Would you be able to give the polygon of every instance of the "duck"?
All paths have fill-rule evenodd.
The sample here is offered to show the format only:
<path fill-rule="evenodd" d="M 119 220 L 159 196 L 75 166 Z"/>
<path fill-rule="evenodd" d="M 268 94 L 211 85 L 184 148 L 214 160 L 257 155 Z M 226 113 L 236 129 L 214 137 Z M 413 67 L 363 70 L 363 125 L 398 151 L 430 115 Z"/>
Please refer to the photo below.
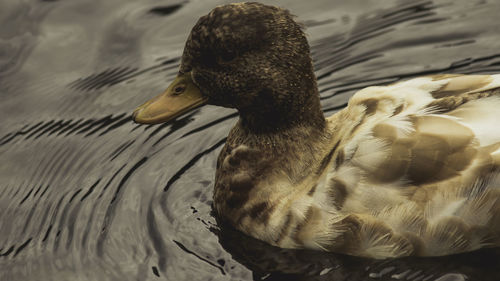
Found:
<path fill-rule="evenodd" d="M 368 87 L 358 91 L 351 97 L 346 107 L 326 118 L 322 111 L 309 46 L 303 27 L 287 9 L 254 2 L 220 5 L 199 19 L 190 32 L 183 51 L 178 75 L 165 92 L 138 107 L 133 114 L 134 122 L 148 124 L 168 122 L 185 113 L 206 104 L 237 109 L 239 116 L 218 156 L 214 183 L 213 206 L 217 218 L 243 233 L 277 247 L 296 249 L 310 249 L 378 259 L 412 256 L 441 256 L 500 246 L 500 130 L 497 123 L 500 112 L 500 75 L 475 75 L 443 74 L 418 77 L 386 85 Z"/>

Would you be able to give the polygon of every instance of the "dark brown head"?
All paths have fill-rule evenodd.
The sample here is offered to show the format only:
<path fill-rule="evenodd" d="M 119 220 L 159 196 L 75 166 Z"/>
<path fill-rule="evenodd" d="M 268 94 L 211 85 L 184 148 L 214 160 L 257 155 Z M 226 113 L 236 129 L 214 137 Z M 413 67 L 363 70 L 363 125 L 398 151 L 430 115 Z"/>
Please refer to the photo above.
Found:
<path fill-rule="evenodd" d="M 250 127 L 261 127 L 267 125 L 278 127 L 283 124 L 289 125 L 301 122 L 312 122 L 323 124 L 324 120 L 320 109 L 315 77 L 313 71 L 308 44 L 301 26 L 295 22 L 292 15 L 286 10 L 258 3 L 251 2 L 247 3 L 231 4 L 217 7 L 208 14 L 200 18 L 192 30 L 186 43 L 178 77 L 190 76 L 191 81 L 201 90 L 202 97 L 206 98 L 207 103 L 238 109 L 242 122 Z"/>

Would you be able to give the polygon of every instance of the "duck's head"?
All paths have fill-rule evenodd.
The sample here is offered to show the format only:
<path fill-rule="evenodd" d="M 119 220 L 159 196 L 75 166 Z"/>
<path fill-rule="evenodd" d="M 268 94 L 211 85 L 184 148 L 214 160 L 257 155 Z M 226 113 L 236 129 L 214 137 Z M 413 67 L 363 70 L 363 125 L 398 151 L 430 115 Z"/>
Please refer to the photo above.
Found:
<path fill-rule="evenodd" d="M 318 93 L 307 41 L 301 26 L 294 21 L 292 15 L 286 10 L 258 3 L 240 3 L 216 7 L 208 14 L 200 18 L 192 30 L 186 43 L 178 76 L 164 93 L 140 106 L 134 113 L 134 120 L 139 123 L 146 123 L 150 124 L 166 122 L 184 113 L 205 103 L 227 107 L 235 108 L 239 111 L 242 124 L 252 128 L 277 127 L 305 122 L 312 122 L 322 126 L 324 120 L 319 104 Z"/>

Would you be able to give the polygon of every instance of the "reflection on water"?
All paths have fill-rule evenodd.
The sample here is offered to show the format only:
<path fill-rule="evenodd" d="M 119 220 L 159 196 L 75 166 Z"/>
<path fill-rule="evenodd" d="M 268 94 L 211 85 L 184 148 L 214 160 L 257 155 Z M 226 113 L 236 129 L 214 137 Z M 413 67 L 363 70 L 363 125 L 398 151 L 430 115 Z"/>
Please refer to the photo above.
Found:
<path fill-rule="evenodd" d="M 496 280 L 500 263 L 500 250 L 492 249 L 450 257 L 376 261 L 328 253 L 277 249 L 245 236 L 227 227 L 218 225 L 211 213 L 211 201 L 216 158 L 228 132 L 237 117 L 233 110 L 208 106 L 180 117 L 174 123 L 152 126 L 132 124 L 130 114 L 134 107 L 161 91 L 176 74 L 183 45 L 189 31 L 199 17 L 225 1 L 105 1 L 89 0 L 67 1 L 3 0 L 0 4 L 0 190 L 0 280 L 346 280 Z M 363 87 L 431 73 L 500 73 L 500 45 L 498 23 L 500 3 L 493 1 L 402 1 L 324 1 L 264 1 L 289 8 L 307 27 L 324 110 L 327 116 L 343 107 L 354 92 Z"/>

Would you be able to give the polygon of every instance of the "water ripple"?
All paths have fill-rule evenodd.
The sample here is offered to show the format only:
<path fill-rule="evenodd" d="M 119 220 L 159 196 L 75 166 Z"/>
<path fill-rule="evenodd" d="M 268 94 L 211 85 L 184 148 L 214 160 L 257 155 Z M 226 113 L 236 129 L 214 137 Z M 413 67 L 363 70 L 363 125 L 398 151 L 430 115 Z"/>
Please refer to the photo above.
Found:
<path fill-rule="evenodd" d="M 238 114 L 233 111 L 207 106 L 186 114 L 167 124 L 144 126 L 132 123 L 133 108 L 164 88 L 177 72 L 183 47 L 189 31 L 200 15 L 208 11 L 221 1 L 196 1 L 164 3 L 112 0 L 106 1 L 78 0 L 48 3 L 4 1 L 0 4 L 0 73 L 0 90 L 3 98 L 0 104 L 0 237 L 0 280 L 357 280 L 496 280 L 500 257 L 498 248 L 449 257 L 419 259 L 411 258 L 377 261 L 321 252 L 278 249 L 246 236 L 216 221 L 211 212 L 213 185 L 217 154 Z M 437 0 L 397 1 L 322 1 L 315 2 L 291 1 L 282 4 L 306 24 L 324 112 L 328 114 L 342 109 L 353 92 L 368 86 L 391 83 L 416 76 L 440 73 L 500 73 L 500 60 L 497 19 L 500 4 L 493 1 L 478 2 Z"/>

